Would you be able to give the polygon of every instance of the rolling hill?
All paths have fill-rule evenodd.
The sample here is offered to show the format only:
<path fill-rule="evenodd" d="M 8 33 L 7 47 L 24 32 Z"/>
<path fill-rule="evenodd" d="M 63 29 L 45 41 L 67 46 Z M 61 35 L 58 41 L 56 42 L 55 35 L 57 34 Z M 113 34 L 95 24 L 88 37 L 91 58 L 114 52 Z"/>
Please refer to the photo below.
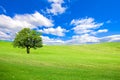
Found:
<path fill-rule="evenodd" d="M 32 49 L 30 54 L 26 54 L 26 49 L 16 48 L 13 47 L 11 42 L 5 42 L 1 41 L 0 44 L 0 80 L 119 80 L 120 78 L 120 44 L 119 42 L 107 43 L 96 44 L 84 45 L 63 45 L 45 46 L 36 50 Z"/>

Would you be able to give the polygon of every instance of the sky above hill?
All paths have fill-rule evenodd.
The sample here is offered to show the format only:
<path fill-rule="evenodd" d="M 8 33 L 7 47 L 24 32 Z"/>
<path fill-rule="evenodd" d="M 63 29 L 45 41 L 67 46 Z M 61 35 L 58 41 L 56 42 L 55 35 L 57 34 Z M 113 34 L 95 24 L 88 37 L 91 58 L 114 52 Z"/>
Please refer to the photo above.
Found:
<path fill-rule="evenodd" d="M 90 43 L 109 42 L 120 41 L 120 0 L 0 0 L 0 40 L 4 40 L 13 41 L 17 32 L 24 28 L 30 28 L 39 32 L 42 32 L 42 37 L 44 45 L 45 44 L 81 44 Z"/>

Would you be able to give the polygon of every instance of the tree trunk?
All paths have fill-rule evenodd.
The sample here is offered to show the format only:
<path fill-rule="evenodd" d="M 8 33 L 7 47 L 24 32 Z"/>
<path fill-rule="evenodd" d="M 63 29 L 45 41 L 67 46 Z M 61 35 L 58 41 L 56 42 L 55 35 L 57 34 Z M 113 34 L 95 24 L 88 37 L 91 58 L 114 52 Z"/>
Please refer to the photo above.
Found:
<path fill-rule="evenodd" d="M 30 48 L 28 47 L 26 47 L 27 51 L 27 54 L 31 53 L 30 52 Z"/>

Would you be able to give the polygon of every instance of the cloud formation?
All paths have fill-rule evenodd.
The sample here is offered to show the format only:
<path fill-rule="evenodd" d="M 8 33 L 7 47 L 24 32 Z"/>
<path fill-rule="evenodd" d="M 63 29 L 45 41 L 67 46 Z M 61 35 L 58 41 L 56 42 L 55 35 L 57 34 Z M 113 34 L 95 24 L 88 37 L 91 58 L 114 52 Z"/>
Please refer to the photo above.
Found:
<path fill-rule="evenodd" d="M 98 28 L 104 24 L 102 23 L 96 23 L 94 19 L 95 18 L 85 18 L 81 19 L 74 19 L 71 21 L 71 25 L 75 26 L 73 29 L 76 34 L 83 34 L 84 33 L 85 34 L 91 32 L 95 29 Z"/>
<path fill-rule="evenodd" d="M 12 37 L 11 36 L 1 31 L 0 32 L 0 40 L 8 40 Z"/>
<path fill-rule="evenodd" d="M 0 14 L 0 26 L 4 28 L 4 27 L 7 28 L 22 28 L 26 27 L 33 28 L 37 26 L 40 26 L 49 27 L 53 26 L 52 20 L 49 19 L 45 17 L 41 14 L 37 12 L 33 13 L 35 14 L 30 14 L 16 15 L 12 18 L 8 16 L 2 14 L 1 16 Z"/>
<path fill-rule="evenodd" d="M 28 14 L 20 15 L 16 15 L 13 19 L 16 21 L 21 21 L 19 22 L 23 21 L 21 22 L 28 24 L 28 26 L 33 27 L 39 26 L 50 27 L 54 25 L 52 22 L 53 22 L 53 21 L 47 18 L 38 12 L 33 13 L 35 14 Z M 25 26 L 27 26 L 26 24 Z"/>
<path fill-rule="evenodd" d="M 37 26 L 42 27 L 50 27 L 54 26 L 53 21 L 44 16 L 38 12 L 36 12 L 32 14 L 28 14 L 18 15 L 17 14 L 13 17 L 10 17 L 2 14 L 1 16 L 0 14 L 0 30 L 1 34 L 3 34 L 6 36 L 0 35 L 1 38 L 2 36 L 2 39 L 6 39 L 6 37 L 8 34 L 9 32 L 9 36 L 10 36 L 12 37 L 8 39 L 10 39 L 15 37 L 15 33 L 16 33 L 23 28 L 32 28 L 30 29 L 35 28 L 39 27 Z"/>
<path fill-rule="evenodd" d="M 53 38 L 48 37 L 50 36 L 42 36 L 43 40 L 43 43 L 47 45 L 53 45 L 70 44 L 81 44 L 92 43 L 109 42 L 120 41 L 120 35 L 114 35 L 102 37 L 97 37 L 97 34 L 102 33 L 108 32 L 108 29 L 101 29 L 101 25 L 102 27 L 104 23 L 97 23 L 94 18 L 87 18 L 77 19 L 73 19 L 71 22 L 72 27 L 73 25 L 72 31 L 73 29 L 75 34 L 72 34 L 71 39 L 67 40 L 64 40 L 60 39 L 60 35 L 61 36 L 67 37 L 65 36 L 68 31 L 60 26 L 59 26 L 55 28 L 54 27 L 53 21 L 50 19 L 49 19 L 38 12 L 36 12 L 32 14 L 27 14 L 19 15 L 17 14 L 13 17 L 7 16 L 2 14 L 1 16 L 0 14 L 0 39 L 3 40 L 13 40 L 15 36 L 16 33 L 23 28 L 27 28 L 26 27 L 33 29 L 31 28 L 37 28 L 38 30 L 38 27 L 42 27 L 43 28 L 37 31 L 39 31 L 45 34 L 51 34 L 57 36 L 59 36 L 59 39 Z M 58 1 L 56 0 L 55 0 L 56 2 Z M 59 0 L 58 2 L 60 3 Z"/>
<path fill-rule="evenodd" d="M 68 31 L 67 30 L 63 28 L 61 28 L 61 26 L 56 27 L 58 28 L 49 28 L 41 30 L 38 30 L 41 32 L 46 34 L 50 34 L 58 36 L 64 36 L 66 34 L 64 33 Z"/>
<path fill-rule="evenodd" d="M 66 44 L 78 44 L 76 45 L 81 44 L 95 43 L 108 42 L 120 42 L 120 35 L 114 35 L 102 37 L 97 37 L 87 34 L 82 35 L 80 36 L 81 35 L 76 35 L 72 37 L 73 38 L 64 42 Z"/>
<path fill-rule="evenodd" d="M 51 9 L 47 9 L 47 13 L 53 13 L 51 14 L 56 15 L 64 13 L 66 9 L 67 8 L 62 6 L 62 4 L 65 2 L 62 0 L 49 0 L 47 1 L 51 3 Z"/>
<path fill-rule="evenodd" d="M 86 44 L 90 43 L 88 44 L 95 43 L 108 42 L 120 42 L 120 35 L 114 35 L 102 37 L 101 38 L 99 37 L 92 36 L 88 34 L 84 34 L 84 35 L 79 36 L 81 35 L 76 35 L 72 36 L 72 39 L 64 41 L 65 40 L 58 39 L 50 38 L 47 36 L 42 36 L 43 42 L 45 45 L 61 45 L 65 44 L 70 45 L 77 45 L 82 44 Z"/>
<path fill-rule="evenodd" d="M 76 35 L 72 36 L 72 39 L 67 41 L 66 40 L 66 44 L 81 44 L 92 43 L 96 43 L 101 42 L 98 40 L 100 39 L 94 36 L 92 36 L 88 34 L 83 34 L 85 35 Z"/>
<path fill-rule="evenodd" d="M 107 36 L 100 38 L 101 43 L 102 42 L 120 42 L 120 35 L 109 35 L 111 36 Z"/>
<path fill-rule="evenodd" d="M 95 35 L 99 33 L 103 33 L 108 32 L 108 29 L 100 29 L 100 30 L 89 33 Z"/>
<path fill-rule="evenodd" d="M 60 39 L 56 39 L 50 38 L 47 36 L 42 36 L 43 42 L 45 45 L 58 45 L 65 44 L 65 42 L 64 41 Z"/>

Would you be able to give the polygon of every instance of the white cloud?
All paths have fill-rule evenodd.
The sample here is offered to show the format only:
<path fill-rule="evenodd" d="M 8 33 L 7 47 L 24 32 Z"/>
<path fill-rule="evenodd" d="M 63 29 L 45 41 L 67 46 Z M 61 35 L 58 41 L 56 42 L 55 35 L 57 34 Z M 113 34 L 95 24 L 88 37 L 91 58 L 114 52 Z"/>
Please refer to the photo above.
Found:
<path fill-rule="evenodd" d="M 66 41 L 67 44 L 82 44 L 91 43 L 95 43 L 99 42 L 99 38 L 98 38 L 94 36 L 92 36 L 88 34 L 83 34 L 85 35 L 77 35 L 73 36 L 71 40 Z"/>
<path fill-rule="evenodd" d="M 24 21 L 16 20 L 8 16 L 4 15 L 0 15 L 0 25 L 1 27 L 0 28 L 15 29 L 14 28 L 18 29 L 17 28 L 29 27 L 33 27 L 33 25 L 31 25 L 31 24 Z"/>
<path fill-rule="evenodd" d="M 56 27 L 57 28 L 52 28 L 53 25 L 54 27 L 53 21 L 44 16 L 38 12 L 36 12 L 32 14 L 16 15 L 14 17 L 10 17 L 2 14 L 1 16 L 0 14 L 0 39 L 3 40 L 13 40 L 15 36 L 16 32 L 17 32 L 23 28 L 27 27 L 32 28 L 37 28 L 38 26 L 41 27 L 47 27 L 40 30 L 39 31 L 43 33 L 50 34 L 58 36 L 65 36 L 65 32 L 69 32 L 68 31 L 60 26 Z M 60 39 L 50 38 L 47 36 L 42 36 L 43 42 L 45 44 L 53 45 L 58 44 L 56 45 L 65 44 L 79 44 L 94 43 L 105 42 L 109 42 L 120 41 L 120 35 L 114 35 L 102 37 L 101 38 L 99 37 L 94 36 L 99 33 L 103 33 L 108 32 L 108 29 L 100 29 L 96 31 L 96 29 L 100 28 L 103 24 L 104 23 L 96 23 L 94 19 L 95 18 L 84 18 L 82 19 L 75 19 L 77 20 L 73 19 L 71 22 L 71 25 L 75 26 L 74 27 L 73 29 L 76 34 L 77 35 L 72 35 L 72 38 L 70 40 L 66 40 L 66 41 Z M 54 3 L 59 3 L 61 4 L 63 0 L 48 0 Z"/>
<path fill-rule="evenodd" d="M 53 13 L 51 14 L 56 15 L 61 14 L 65 12 L 66 8 L 61 5 L 65 2 L 62 0 L 48 0 L 51 4 L 51 9 L 47 9 L 47 13 Z"/>
<path fill-rule="evenodd" d="M 100 33 L 104 32 L 108 32 L 108 29 L 102 29 L 104 30 L 99 30 L 96 32 Z"/>
<path fill-rule="evenodd" d="M 50 27 L 54 25 L 52 23 L 53 21 L 47 18 L 38 12 L 33 13 L 35 14 L 27 14 L 21 15 L 17 15 L 12 19 L 16 20 L 26 22 L 34 26 L 34 27 L 39 26 L 41 26 Z"/>
<path fill-rule="evenodd" d="M 95 18 L 84 18 L 82 19 L 76 19 L 78 20 L 73 19 L 71 22 L 71 25 L 76 26 L 73 28 L 74 32 L 78 35 L 73 36 L 72 39 L 67 41 L 67 43 L 77 44 L 92 43 L 105 42 L 109 42 L 120 41 L 120 35 L 114 35 L 102 37 L 101 38 L 99 37 L 94 36 L 99 33 L 103 33 L 108 32 L 108 29 L 100 29 L 96 31 L 96 29 L 100 28 L 103 24 L 104 23 L 96 23 L 94 19 Z M 107 23 L 109 23 L 112 21 L 107 21 Z"/>
<path fill-rule="evenodd" d="M 43 44 L 48 45 L 60 45 L 66 43 L 62 40 L 58 39 L 54 39 L 50 38 L 47 36 L 42 36 L 43 42 Z"/>
<path fill-rule="evenodd" d="M 120 42 L 120 35 L 114 35 L 102 37 L 101 38 L 89 35 L 90 34 L 86 34 L 82 35 L 77 35 L 71 36 L 73 37 L 69 40 L 63 41 L 65 40 L 57 39 L 50 38 L 47 36 L 42 36 L 43 42 L 44 44 L 49 45 L 58 45 L 69 44 L 73 44 L 71 45 L 76 44 L 77 45 L 82 44 L 95 43 L 108 42 L 116 42 L 116 41 Z"/>
<path fill-rule="evenodd" d="M 91 43 L 95 43 L 108 42 L 120 42 L 120 35 L 112 35 L 99 38 L 99 37 L 92 36 L 88 34 L 84 34 L 84 35 L 79 36 L 81 35 L 77 35 L 73 36 L 71 40 L 67 40 L 66 43 L 67 44 L 82 44 Z"/>
<path fill-rule="evenodd" d="M 108 32 L 108 29 L 103 29 L 96 31 L 90 33 L 94 35 L 95 35 L 99 33 L 103 33 Z"/>
<path fill-rule="evenodd" d="M 111 36 L 107 36 L 100 38 L 101 43 L 102 42 L 114 42 L 119 41 L 120 43 L 120 35 L 109 35 Z"/>
<path fill-rule="evenodd" d="M 26 27 L 33 28 L 38 26 L 42 26 L 49 27 L 53 26 L 52 21 L 53 20 L 49 20 L 49 19 L 45 17 L 41 14 L 37 12 L 33 13 L 35 14 L 28 14 L 20 15 L 16 15 L 12 18 L 8 16 L 4 15 L 0 15 L 0 25 L 3 29 L 5 27 L 6 28 L 10 28 L 8 29 L 13 28 L 11 29 L 16 28 L 22 28 Z"/>
<path fill-rule="evenodd" d="M 1 27 L 14 28 L 20 28 L 27 27 L 31 28 L 39 26 L 51 27 L 52 25 L 53 27 L 52 20 L 49 20 L 49 19 L 45 17 L 41 14 L 37 12 L 33 13 L 35 14 L 28 14 L 20 15 L 16 15 L 12 18 L 8 16 L 4 15 L 0 15 L 0 25 Z"/>
<path fill-rule="evenodd" d="M 120 35 L 114 35 L 102 37 L 101 38 L 99 37 L 94 36 L 99 33 L 103 33 L 108 32 L 108 29 L 99 29 L 100 27 L 104 24 L 102 23 L 96 23 L 94 19 L 95 18 L 85 18 L 81 19 L 74 19 L 71 21 L 71 25 L 75 26 L 73 28 L 74 32 L 78 35 L 73 35 L 72 39 L 67 41 L 67 43 L 76 44 L 92 43 L 105 42 L 109 42 L 120 41 Z M 109 23 L 112 21 L 107 21 L 107 23 Z M 98 31 L 95 30 L 98 29 L 100 30 L 96 30 Z"/>
<path fill-rule="evenodd" d="M 41 30 L 38 30 L 43 33 L 50 34 L 58 36 L 64 36 L 65 34 L 63 33 L 67 32 L 67 30 L 63 28 L 62 29 L 59 25 L 57 28 L 49 28 Z"/>
<path fill-rule="evenodd" d="M 92 36 L 88 34 L 83 34 L 85 35 L 76 35 L 72 36 L 72 39 L 65 41 L 65 44 L 79 44 L 77 45 L 82 44 L 91 43 L 95 43 L 108 42 L 120 42 L 120 35 L 112 35 L 99 38 L 101 37 L 98 37 Z"/>
<path fill-rule="evenodd" d="M 0 32 L 0 39 L 3 40 L 8 40 L 12 37 L 9 35 L 8 35 L 5 33 L 1 31 Z"/>
<path fill-rule="evenodd" d="M 56 39 L 50 38 L 47 36 L 42 36 L 43 42 L 44 44 L 49 45 L 57 45 L 70 44 L 75 45 L 73 44 L 77 45 L 82 44 L 95 43 L 108 42 L 120 42 L 120 35 L 112 35 L 99 38 L 101 37 L 98 37 L 92 36 L 89 34 L 85 34 L 81 35 L 73 35 L 71 39 L 65 41 L 60 39 Z"/>
<path fill-rule="evenodd" d="M 41 14 L 37 12 L 36 12 L 32 14 L 15 15 L 14 17 L 10 17 L 2 14 L 1 16 L 0 14 L 0 31 L 4 33 L 11 33 L 8 35 L 12 37 L 8 39 L 10 39 L 15 37 L 15 33 L 22 29 L 23 28 L 27 27 L 30 28 L 37 28 L 38 26 L 45 27 L 51 27 L 55 24 L 52 23 L 53 21 L 45 17 Z M 0 37 L 2 36 L 1 34 Z"/>
<path fill-rule="evenodd" d="M 65 2 L 62 0 L 48 0 L 48 2 L 58 3 L 61 4 Z"/>
<path fill-rule="evenodd" d="M 102 23 L 96 23 L 94 20 L 94 18 L 84 18 L 83 19 L 79 19 L 75 20 L 74 18 L 71 22 L 72 23 L 70 24 L 75 26 L 73 29 L 76 34 L 81 34 L 86 33 L 84 34 L 91 32 L 95 29 L 98 28 L 104 24 Z"/>

